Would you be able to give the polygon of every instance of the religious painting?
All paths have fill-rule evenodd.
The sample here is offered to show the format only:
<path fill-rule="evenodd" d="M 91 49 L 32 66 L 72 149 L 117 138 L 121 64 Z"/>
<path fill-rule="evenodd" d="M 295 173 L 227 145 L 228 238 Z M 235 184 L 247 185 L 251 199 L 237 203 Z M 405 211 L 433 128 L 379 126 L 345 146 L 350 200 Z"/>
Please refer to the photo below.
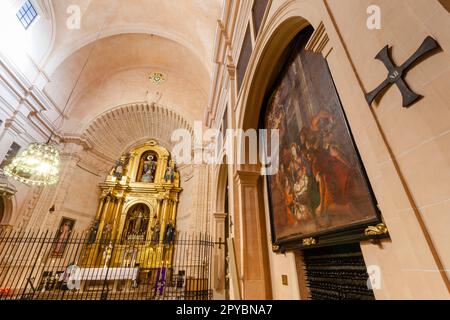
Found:
<path fill-rule="evenodd" d="M 367 224 L 378 219 L 378 211 L 360 159 L 352 138 L 339 97 L 336 90 L 326 61 L 322 55 L 304 49 L 312 32 L 311 28 L 307 28 L 294 39 L 291 47 L 292 53 L 267 98 L 265 108 L 261 118 L 261 126 L 266 129 L 278 129 L 280 137 L 279 154 L 279 170 L 276 175 L 268 176 L 268 188 L 274 243 L 281 243 L 336 232 L 354 226 Z"/>
<path fill-rule="evenodd" d="M 58 230 L 55 237 L 55 244 L 54 244 L 52 252 L 52 256 L 58 257 L 62 257 L 64 254 L 67 245 L 71 235 L 73 232 L 76 220 L 70 219 L 71 218 L 62 217 Z"/>

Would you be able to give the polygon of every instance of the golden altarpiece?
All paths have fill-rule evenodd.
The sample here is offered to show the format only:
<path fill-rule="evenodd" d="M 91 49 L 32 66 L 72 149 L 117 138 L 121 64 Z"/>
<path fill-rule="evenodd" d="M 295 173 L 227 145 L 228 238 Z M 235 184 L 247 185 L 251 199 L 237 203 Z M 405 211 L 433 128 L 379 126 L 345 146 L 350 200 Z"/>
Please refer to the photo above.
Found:
<path fill-rule="evenodd" d="M 101 194 L 100 200 L 94 223 L 91 228 L 87 246 L 81 256 L 80 267 L 99 268 L 105 267 L 114 268 L 133 268 L 137 266 L 142 269 L 171 268 L 174 249 L 173 244 L 177 214 L 177 206 L 181 190 L 179 176 L 169 152 L 155 141 L 151 141 L 134 148 L 128 153 L 123 155 L 108 175 L 105 182 L 100 184 Z"/>

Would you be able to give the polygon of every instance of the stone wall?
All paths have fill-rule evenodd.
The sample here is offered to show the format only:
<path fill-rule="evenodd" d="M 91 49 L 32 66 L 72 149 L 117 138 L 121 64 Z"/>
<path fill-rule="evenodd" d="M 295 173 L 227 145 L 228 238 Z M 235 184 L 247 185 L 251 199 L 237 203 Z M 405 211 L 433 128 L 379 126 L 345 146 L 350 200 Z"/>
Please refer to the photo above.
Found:
<path fill-rule="evenodd" d="M 382 287 L 375 290 L 376 299 L 449 299 L 449 274 L 444 271 L 449 269 L 449 235 L 446 231 L 450 196 L 450 108 L 450 93 L 447 89 L 450 79 L 450 15 L 439 2 L 426 0 L 408 1 L 299 0 L 295 1 L 274 0 L 269 2 L 260 32 L 253 39 L 253 51 L 240 93 L 236 91 L 235 68 L 246 29 L 251 20 L 251 4 L 227 2 L 217 32 L 216 56 L 219 61 L 210 100 L 216 102 L 206 119 L 213 126 L 220 127 L 224 106 L 228 104 L 227 115 L 234 128 L 255 128 L 265 92 L 276 71 L 276 62 L 291 39 L 308 23 L 314 26 L 319 42 L 309 49 L 322 53 L 327 60 L 358 148 L 385 221 L 390 231 L 391 239 L 377 246 L 372 243 L 361 243 L 367 266 L 375 265 L 381 268 Z M 251 232 L 259 238 L 261 230 L 246 226 L 245 218 L 249 211 L 260 211 L 260 205 L 244 206 L 244 197 L 237 184 L 231 184 L 235 202 L 230 208 L 235 221 L 234 239 L 237 249 L 241 293 L 245 295 L 246 279 L 254 279 L 253 269 L 245 267 L 257 261 L 249 261 L 247 251 L 264 249 L 268 250 L 270 264 L 264 264 L 262 255 L 259 262 L 270 276 L 272 298 L 280 299 L 299 298 L 295 260 L 292 255 L 276 255 L 271 252 L 270 243 L 258 245 L 257 237 L 248 242 L 246 232 Z M 374 88 L 386 78 L 387 69 L 373 57 L 387 44 L 392 46 L 393 59 L 398 65 L 406 61 L 428 35 L 435 37 L 443 49 L 414 67 L 406 76 L 406 80 L 413 90 L 426 97 L 408 109 L 403 109 L 400 91 L 394 86 L 370 108 L 363 95 Z M 367 23 L 369 5 L 378 5 L 381 10 L 381 30 L 368 30 Z M 288 274 L 288 286 L 282 285 L 280 274 Z M 264 194 L 264 189 L 254 185 L 257 191 Z M 240 168 L 235 166 L 233 170 L 238 176 Z M 267 206 L 264 211 L 268 222 Z M 263 298 L 266 293 L 260 293 L 259 298 Z M 265 280 L 260 276 L 261 286 Z"/>

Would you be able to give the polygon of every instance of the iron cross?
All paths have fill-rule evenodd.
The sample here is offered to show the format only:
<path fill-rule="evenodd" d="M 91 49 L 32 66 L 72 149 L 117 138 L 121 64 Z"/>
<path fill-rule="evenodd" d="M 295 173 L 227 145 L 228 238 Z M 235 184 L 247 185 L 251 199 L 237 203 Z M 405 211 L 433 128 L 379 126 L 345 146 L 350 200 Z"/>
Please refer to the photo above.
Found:
<path fill-rule="evenodd" d="M 381 50 L 375 58 L 383 62 L 388 70 L 388 76 L 378 87 L 366 95 L 366 99 L 369 105 L 371 105 L 374 99 L 384 90 L 394 84 L 396 84 L 402 94 L 403 100 L 403 107 L 408 108 L 416 101 L 422 97 L 421 95 L 417 94 L 410 89 L 404 79 L 405 74 L 411 66 L 423 58 L 429 53 L 434 50 L 440 48 L 438 42 L 429 35 L 424 41 L 420 47 L 405 63 L 400 66 L 396 66 L 391 57 L 389 51 L 389 47 L 388 45 Z"/>

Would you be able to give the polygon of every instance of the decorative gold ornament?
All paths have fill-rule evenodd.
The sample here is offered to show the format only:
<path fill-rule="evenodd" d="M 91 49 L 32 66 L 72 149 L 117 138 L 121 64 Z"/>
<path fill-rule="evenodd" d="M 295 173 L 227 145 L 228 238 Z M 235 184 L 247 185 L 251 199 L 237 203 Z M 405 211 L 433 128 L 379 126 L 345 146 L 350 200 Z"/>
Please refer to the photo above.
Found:
<path fill-rule="evenodd" d="M 388 233 L 388 229 L 384 223 L 381 223 L 375 226 L 369 226 L 369 227 L 365 229 L 365 235 L 368 236 L 376 236 L 385 235 Z"/>
<path fill-rule="evenodd" d="M 311 237 L 310 238 L 306 238 L 302 240 L 302 244 L 305 246 L 312 246 L 317 244 L 317 242 L 315 238 Z"/>
<path fill-rule="evenodd" d="M 58 150 L 47 143 L 31 143 L 28 147 L 15 158 L 12 160 L 11 164 L 7 165 L 4 170 L 5 175 L 13 178 L 18 181 L 28 185 L 38 185 L 36 186 L 52 185 L 56 184 L 59 180 L 60 155 Z"/>
<path fill-rule="evenodd" d="M 97 243 L 108 243 L 112 240 L 115 244 L 113 253 L 109 258 L 107 266 L 111 268 L 118 268 L 124 265 L 133 265 L 138 264 L 143 268 L 151 268 L 170 267 L 174 257 L 174 244 L 163 242 L 168 230 L 176 231 L 177 207 L 178 199 L 182 189 L 178 180 L 164 179 L 168 168 L 171 163 L 171 156 L 169 151 L 154 140 L 150 140 L 134 147 L 118 160 L 103 183 L 98 184 L 104 196 L 99 199 L 98 209 L 89 234 L 90 243 L 86 250 L 88 252 L 85 258 L 79 261 L 80 267 L 103 267 L 107 256 L 102 256 L 103 252 L 98 250 Z M 150 154 L 154 156 L 154 167 L 145 167 L 145 162 Z M 153 179 L 149 181 L 142 180 L 143 173 L 151 174 Z M 121 177 L 121 183 L 117 183 L 116 176 Z M 175 164 L 172 169 L 176 170 Z"/>
<path fill-rule="evenodd" d="M 166 80 L 166 78 L 164 74 L 160 72 L 154 72 L 156 73 L 152 73 L 149 78 L 154 84 L 158 85 L 164 83 Z"/>
<path fill-rule="evenodd" d="M 279 245 L 273 244 L 272 245 L 272 251 L 275 252 L 279 251 L 280 247 Z"/>

